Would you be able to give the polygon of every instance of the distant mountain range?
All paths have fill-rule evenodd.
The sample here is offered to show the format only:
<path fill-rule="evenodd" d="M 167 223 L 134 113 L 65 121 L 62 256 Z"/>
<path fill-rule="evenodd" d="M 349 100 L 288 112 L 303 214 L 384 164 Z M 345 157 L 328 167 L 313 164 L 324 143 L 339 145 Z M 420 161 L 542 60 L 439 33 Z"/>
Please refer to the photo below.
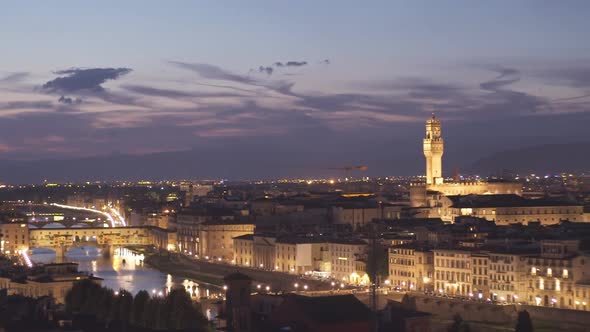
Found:
<path fill-rule="evenodd" d="M 222 178 L 237 179 L 260 179 L 304 177 L 309 176 L 339 177 L 345 174 L 341 171 L 333 169 L 338 166 L 357 165 L 346 158 L 352 157 L 370 166 L 369 170 L 361 175 L 374 176 L 397 175 L 415 175 L 423 172 L 423 156 L 412 147 L 407 153 L 402 151 L 398 154 L 383 154 L 376 150 L 363 150 L 344 156 L 340 154 L 327 155 L 320 158 L 325 162 L 311 162 L 312 158 L 319 159 L 316 152 L 268 150 L 267 159 L 261 160 L 255 154 L 242 149 L 191 150 L 138 155 L 115 154 L 104 156 L 70 159 L 27 161 L 0 161 L 0 182 L 11 183 L 39 183 L 45 180 L 60 182 L 74 182 L 104 180 L 177 179 L 201 178 L 218 179 Z M 455 163 L 471 166 L 460 169 L 460 173 L 485 175 L 498 174 L 505 170 L 517 173 L 525 173 L 534 172 L 542 174 L 565 171 L 578 172 L 590 170 L 590 142 L 540 145 L 497 152 L 473 162 L 466 153 L 458 161 L 460 153 L 450 153 L 445 160 L 445 173 L 451 176 Z"/>
<path fill-rule="evenodd" d="M 496 174 L 506 170 L 518 173 L 531 173 L 550 174 L 562 172 L 586 172 L 590 171 L 590 142 L 577 142 L 579 143 L 557 144 L 548 144 L 508 150 L 495 153 L 480 159 L 473 163 L 466 171 L 473 174 Z"/>

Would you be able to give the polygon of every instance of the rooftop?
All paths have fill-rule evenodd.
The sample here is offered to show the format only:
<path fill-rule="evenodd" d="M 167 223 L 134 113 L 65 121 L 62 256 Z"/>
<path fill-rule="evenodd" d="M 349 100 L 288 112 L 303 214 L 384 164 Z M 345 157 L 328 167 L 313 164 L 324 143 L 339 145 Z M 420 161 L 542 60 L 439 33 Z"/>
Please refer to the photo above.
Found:
<path fill-rule="evenodd" d="M 368 321 L 371 317 L 371 313 L 370 309 L 353 295 L 325 296 L 312 297 L 297 295 L 289 295 L 286 301 L 291 301 L 295 303 L 300 310 L 311 320 L 318 323 L 348 322 L 363 321 Z"/>
<path fill-rule="evenodd" d="M 500 194 L 496 195 L 485 195 L 447 196 L 453 203 L 453 207 L 458 208 L 476 208 L 513 207 L 536 207 L 559 206 L 580 206 L 580 204 L 573 202 L 559 200 L 541 199 L 527 199 L 517 195 L 511 194 Z"/>
<path fill-rule="evenodd" d="M 248 240 L 252 241 L 254 236 L 254 234 L 246 234 L 244 235 L 239 236 L 232 238 L 235 239 L 244 240 Z"/>
<path fill-rule="evenodd" d="M 232 281 L 239 280 L 250 281 L 253 279 L 249 277 L 249 276 L 238 271 L 235 272 L 224 277 L 224 280 L 227 281 Z"/>

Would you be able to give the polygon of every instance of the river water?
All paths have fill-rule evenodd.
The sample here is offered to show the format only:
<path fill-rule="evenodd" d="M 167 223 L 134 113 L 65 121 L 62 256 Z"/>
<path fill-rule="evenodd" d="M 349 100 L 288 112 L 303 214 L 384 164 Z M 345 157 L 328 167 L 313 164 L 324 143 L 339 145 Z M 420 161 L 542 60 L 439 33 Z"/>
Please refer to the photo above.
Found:
<path fill-rule="evenodd" d="M 78 263 L 79 270 L 92 274 L 103 279 L 102 285 L 115 290 L 124 289 L 134 294 L 141 290 L 145 290 L 156 295 L 169 291 L 172 287 L 183 286 L 193 297 L 198 298 L 216 295 L 220 290 L 204 285 L 199 285 L 197 281 L 183 279 L 166 274 L 143 264 L 141 256 L 135 256 L 126 249 L 118 249 L 110 258 L 104 258 L 99 249 L 92 247 L 77 247 L 69 250 L 66 254 L 66 261 Z M 30 258 L 35 263 L 52 263 L 55 258 L 55 253 L 48 249 L 33 249 Z"/>

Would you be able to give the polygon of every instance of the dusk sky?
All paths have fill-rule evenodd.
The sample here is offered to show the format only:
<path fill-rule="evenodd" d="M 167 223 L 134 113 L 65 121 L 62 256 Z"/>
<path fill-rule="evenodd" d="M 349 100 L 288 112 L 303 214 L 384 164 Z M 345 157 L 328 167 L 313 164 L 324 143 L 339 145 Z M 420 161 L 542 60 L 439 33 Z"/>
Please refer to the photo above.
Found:
<path fill-rule="evenodd" d="M 588 141 L 586 126 L 590 123 L 590 45 L 588 41 L 590 1 L 235 1 L 141 1 L 15 1 L 3 4 L 0 16 L 0 160 L 60 159 L 117 154 L 139 154 L 185 150 L 225 152 L 265 163 L 291 155 L 298 165 L 370 164 L 376 169 L 391 169 L 392 155 L 420 158 L 424 120 L 434 111 L 443 122 L 443 134 L 449 143 L 447 158 L 462 164 L 504 149 L 542 144 Z"/>

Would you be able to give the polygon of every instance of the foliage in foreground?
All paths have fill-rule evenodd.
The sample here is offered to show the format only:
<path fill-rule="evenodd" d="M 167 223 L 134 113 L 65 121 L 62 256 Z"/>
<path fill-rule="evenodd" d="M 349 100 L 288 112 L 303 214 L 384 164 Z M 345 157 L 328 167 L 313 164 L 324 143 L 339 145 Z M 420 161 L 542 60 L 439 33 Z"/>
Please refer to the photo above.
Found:
<path fill-rule="evenodd" d="M 182 289 L 174 289 L 166 297 L 150 297 L 146 291 L 140 291 L 135 297 L 130 293 L 124 290 L 119 291 L 117 295 L 111 290 L 88 280 L 85 280 L 75 284 L 66 297 L 66 311 L 74 315 L 90 318 L 107 328 L 116 326 L 120 331 L 127 331 L 130 327 L 160 330 L 183 330 L 206 331 L 208 327 L 208 322 L 201 312 L 199 307 L 193 303 L 187 292 Z"/>

